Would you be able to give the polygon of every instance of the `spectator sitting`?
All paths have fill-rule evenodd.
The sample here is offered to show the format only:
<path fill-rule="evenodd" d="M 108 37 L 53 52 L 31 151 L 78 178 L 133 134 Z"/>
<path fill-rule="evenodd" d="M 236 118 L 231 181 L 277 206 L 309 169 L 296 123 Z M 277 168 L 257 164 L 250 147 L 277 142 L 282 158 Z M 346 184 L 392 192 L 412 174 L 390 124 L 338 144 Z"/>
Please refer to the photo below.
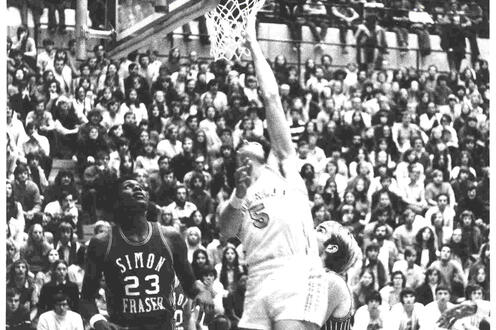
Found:
<path fill-rule="evenodd" d="M 474 303 L 477 305 L 477 309 L 476 314 L 464 317 L 456 321 L 454 325 L 454 329 L 475 328 L 484 328 L 484 326 L 489 327 L 490 307 L 491 306 L 489 301 L 483 300 L 483 295 L 482 288 L 478 285 L 472 284 L 467 286 L 465 293 L 465 296 L 468 302 Z"/>
<path fill-rule="evenodd" d="M 12 182 L 7 180 L 6 187 L 7 203 L 6 201 L 7 219 L 7 238 L 12 240 L 12 243 L 16 245 L 17 250 L 24 244 L 25 234 L 24 232 L 25 228 L 25 223 L 24 214 L 21 203 L 15 200 L 13 193 L 13 187 Z"/>
<path fill-rule="evenodd" d="M 68 221 L 74 229 L 78 223 L 79 212 L 76 206 L 76 201 L 73 195 L 68 191 L 64 190 L 60 192 L 57 200 L 49 203 L 45 206 L 44 212 L 50 219 L 48 225 L 47 225 L 51 232 L 55 232 L 55 230 L 62 221 Z"/>
<path fill-rule="evenodd" d="M 86 168 L 83 175 L 83 187 L 81 195 L 83 210 L 90 213 L 91 222 L 96 222 L 96 210 L 98 209 L 106 211 L 110 211 L 114 202 L 112 192 L 117 182 L 117 176 L 116 171 L 108 166 L 109 158 L 108 153 L 104 151 L 99 151 L 96 156 L 95 163 Z"/>
<path fill-rule="evenodd" d="M 64 169 L 61 169 L 57 174 L 53 183 L 48 188 L 45 192 L 44 197 L 44 203 L 47 204 L 54 201 L 58 200 L 61 192 L 65 191 L 69 192 L 74 200 L 78 200 L 79 194 L 76 187 L 74 175 L 72 171 Z"/>
<path fill-rule="evenodd" d="M 62 292 L 63 293 L 55 293 L 51 299 L 53 300 L 53 306 L 47 311 L 40 315 L 37 326 L 37 330 L 54 330 L 60 328 L 68 330 L 84 330 L 83 323 L 81 316 L 77 313 L 71 310 L 70 311 L 71 300 L 70 296 Z"/>
<path fill-rule="evenodd" d="M 220 283 L 217 279 L 217 272 L 214 267 L 210 266 L 205 266 L 202 271 L 201 274 L 202 281 L 207 288 L 212 294 L 214 302 L 214 314 L 216 315 L 220 314 L 224 314 L 223 299 L 227 294 L 227 292 Z"/>
<path fill-rule="evenodd" d="M 246 284 L 247 276 L 242 274 L 235 284 L 234 291 L 228 293 L 227 297 L 223 299 L 223 303 L 225 310 L 225 315 L 230 319 L 234 326 L 238 324 L 243 312 L 243 305 L 245 296 L 246 288 Z"/>
<path fill-rule="evenodd" d="M 404 251 L 404 260 L 397 260 L 393 266 L 392 272 L 400 271 L 404 274 L 406 278 L 405 282 L 405 286 L 410 287 L 416 289 L 423 283 L 425 278 L 424 271 L 420 266 L 415 263 L 417 258 L 417 253 L 415 249 L 411 248 L 406 248 Z"/>
<path fill-rule="evenodd" d="M 381 294 L 377 291 L 371 291 L 367 296 L 365 300 L 366 304 L 358 308 L 355 313 L 355 322 L 353 326 L 353 330 L 363 330 L 382 329 L 385 323 L 388 316 L 389 310 L 382 302 Z"/>
<path fill-rule="evenodd" d="M 224 289 L 231 293 L 235 292 L 238 283 L 241 278 L 246 272 L 243 267 L 239 263 L 239 257 L 237 252 L 235 248 L 231 246 L 226 246 L 224 250 L 221 264 L 217 264 L 215 267 L 219 275 L 219 282 L 223 285 Z"/>
<path fill-rule="evenodd" d="M 462 267 L 459 263 L 451 259 L 452 252 L 451 248 L 447 243 L 441 247 L 440 252 L 439 258 L 431 264 L 430 268 L 435 268 L 439 270 L 441 274 L 441 283 L 452 291 L 452 300 L 455 301 L 460 297 L 463 297 L 463 292 L 462 288 L 465 287 L 465 279 Z"/>
<path fill-rule="evenodd" d="M 305 14 L 309 15 L 306 22 L 310 29 L 314 38 L 316 43 L 316 47 L 322 47 L 321 43 L 325 40 L 327 33 L 328 26 L 326 22 L 327 11 L 325 5 L 321 1 L 317 0 L 308 0 L 303 6 L 303 10 Z M 317 30 L 318 26 L 320 29 L 320 34 Z"/>
<path fill-rule="evenodd" d="M 331 11 L 333 16 L 337 19 L 339 30 L 339 34 L 342 51 L 343 54 L 347 54 L 346 45 L 346 36 L 349 29 L 355 30 L 356 28 L 355 24 L 356 24 L 359 17 L 358 13 L 350 6 L 349 0 L 340 0 L 337 6 L 331 7 Z"/>
<path fill-rule="evenodd" d="M 378 244 L 379 248 L 378 260 L 384 265 L 386 272 L 387 278 L 393 266 L 394 262 L 398 260 L 398 251 L 395 244 L 391 239 L 387 238 L 388 234 L 387 225 L 383 223 L 376 223 L 373 234 L 374 240 L 373 242 Z"/>
<path fill-rule="evenodd" d="M 187 228 L 184 234 L 187 247 L 188 247 L 188 259 L 191 263 L 193 260 L 193 255 L 195 251 L 200 249 L 206 251 L 206 248 L 201 245 L 202 236 L 201 233 L 200 229 L 197 227 L 191 227 Z"/>
<path fill-rule="evenodd" d="M 384 305 L 389 309 L 397 303 L 400 302 L 400 295 L 401 291 L 405 288 L 406 284 L 406 278 L 404 274 L 400 271 L 392 272 L 391 277 L 392 279 L 390 284 L 383 287 L 380 291 L 382 299 Z"/>
<path fill-rule="evenodd" d="M 12 49 L 19 51 L 22 55 L 25 62 L 34 70 L 36 67 L 36 58 L 37 54 L 36 43 L 34 39 L 29 36 L 29 30 L 26 25 L 20 25 L 17 30 L 17 39 L 13 42 Z"/>
<path fill-rule="evenodd" d="M 363 23 L 359 25 L 357 30 L 355 33 L 355 38 L 357 41 L 357 62 L 360 67 L 366 67 L 370 64 L 374 69 L 378 69 L 382 68 L 384 58 L 383 55 L 387 53 L 387 45 L 385 35 L 385 30 L 377 24 L 377 17 L 373 15 L 370 15 L 365 18 Z"/>
<path fill-rule="evenodd" d="M 476 223 L 474 213 L 468 210 L 463 210 L 459 217 L 459 227 L 462 233 L 462 240 L 466 243 L 468 250 L 468 254 L 471 255 L 478 253 L 482 244 L 482 235 L 480 227 L 484 228 L 483 224 L 481 220 L 479 220 L 479 224 Z"/>
<path fill-rule="evenodd" d="M 366 298 L 375 290 L 374 288 L 376 285 L 374 275 L 371 269 L 366 267 L 362 269 L 359 280 L 358 284 L 354 287 L 352 291 L 353 297 L 353 308 L 357 309 L 366 304 Z"/>
<path fill-rule="evenodd" d="M 27 164 L 30 171 L 30 177 L 32 181 L 36 184 L 41 194 L 43 194 L 45 190 L 48 186 L 48 181 L 44 169 L 40 165 L 41 158 L 39 154 L 35 153 L 27 153 L 26 156 Z"/>
<path fill-rule="evenodd" d="M 399 254 L 403 256 L 405 249 L 414 247 L 415 241 L 415 237 L 418 231 L 424 224 L 421 217 L 416 215 L 415 212 L 408 208 L 402 213 L 400 219 L 400 223 L 404 223 L 396 228 L 395 228 L 392 236 L 396 245 Z"/>
<path fill-rule="evenodd" d="M 178 185 L 175 190 L 175 200 L 165 208 L 167 210 L 171 212 L 173 217 L 174 225 L 176 227 L 182 232 L 186 223 L 193 212 L 198 209 L 196 205 L 187 200 L 188 198 L 188 191 L 186 187 L 182 185 Z"/>
<path fill-rule="evenodd" d="M 19 290 L 14 287 L 7 289 L 6 294 L 6 325 L 7 329 L 12 330 L 28 330 L 32 329 L 31 325 L 30 314 L 28 309 L 20 303 L 21 293 Z"/>
<path fill-rule="evenodd" d="M 69 280 L 67 275 L 68 267 L 67 263 L 61 259 L 52 264 L 52 276 L 51 281 L 42 287 L 38 304 L 38 312 L 41 314 L 54 308 L 57 302 L 53 295 L 60 293 L 64 293 L 68 298 L 68 304 L 71 310 L 76 311 L 79 307 L 79 291 L 77 285 Z"/>
<path fill-rule="evenodd" d="M 422 328 L 424 325 L 424 306 L 420 303 L 416 302 L 416 295 L 415 291 L 410 288 L 404 288 L 400 294 L 400 302 L 392 306 L 391 310 L 387 319 L 385 328 L 398 329 L 400 328 L 401 324 L 411 324 L 411 328 Z"/>
<path fill-rule="evenodd" d="M 415 239 L 415 247 L 417 254 L 417 258 L 416 263 L 424 269 L 428 268 L 436 259 L 437 244 L 435 235 L 433 230 L 429 225 L 420 229 L 417 233 Z"/>
<path fill-rule="evenodd" d="M 34 291 L 33 274 L 29 270 L 29 266 L 25 259 L 18 259 L 11 266 L 7 275 L 7 279 L 6 286 L 7 290 L 13 288 L 20 292 L 20 305 L 27 309 L 29 311 L 34 308 L 36 303 Z"/>
<path fill-rule="evenodd" d="M 84 258 L 85 248 L 75 239 L 73 226 L 71 223 L 65 221 L 60 223 L 57 229 L 57 233 L 58 239 L 57 239 L 55 247 L 59 253 L 60 259 L 65 261 L 69 267 L 73 265 L 77 265 L 82 266 L 84 262 Z"/>

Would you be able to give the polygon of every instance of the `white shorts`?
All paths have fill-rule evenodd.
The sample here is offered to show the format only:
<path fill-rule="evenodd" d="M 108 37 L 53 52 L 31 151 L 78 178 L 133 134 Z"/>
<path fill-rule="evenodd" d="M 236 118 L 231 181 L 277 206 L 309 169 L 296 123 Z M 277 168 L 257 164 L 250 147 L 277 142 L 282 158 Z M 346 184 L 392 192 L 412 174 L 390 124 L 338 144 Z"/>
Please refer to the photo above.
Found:
<path fill-rule="evenodd" d="M 273 322 L 283 320 L 298 320 L 313 323 L 321 327 L 325 321 L 328 304 L 328 281 L 325 276 L 325 272 L 321 266 L 303 266 L 291 265 L 287 267 L 278 268 L 269 272 L 249 272 L 245 297 L 243 314 L 238 326 L 242 328 L 255 329 L 271 329 Z"/>

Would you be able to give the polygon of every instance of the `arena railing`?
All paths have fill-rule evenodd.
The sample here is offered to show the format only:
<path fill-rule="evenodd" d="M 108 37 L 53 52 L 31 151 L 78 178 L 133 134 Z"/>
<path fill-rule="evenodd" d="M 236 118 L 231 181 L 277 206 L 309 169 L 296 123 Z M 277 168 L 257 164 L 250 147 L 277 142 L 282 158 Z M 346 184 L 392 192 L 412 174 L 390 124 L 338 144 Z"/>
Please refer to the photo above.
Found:
<path fill-rule="evenodd" d="M 305 57 L 302 51 L 302 45 L 309 45 L 313 46 L 317 43 L 313 41 L 299 40 L 284 40 L 268 38 L 259 38 L 258 41 L 262 43 L 267 42 L 285 44 L 294 44 L 296 43 L 300 46 L 296 48 L 296 62 L 292 61 L 288 61 L 288 66 L 294 66 L 298 68 L 298 73 L 301 77 L 304 65 L 307 58 L 311 57 L 310 55 Z M 427 66 L 431 63 L 423 63 L 423 57 L 420 53 L 420 49 L 409 47 L 407 49 L 391 46 L 383 48 L 389 52 L 389 56 L 393 56 L 393 52 L 398 52 L 398 58 L 401 51 L 411 52 L 415 52 L 415 69 L 420 72 L 427 71 L 422 68 L 423 64 Z M 326 49 L 325 53 L 332 55 L 333 54 L 326 50 L 330 47 L 335 48 L 338 53 L 343 45 L 340 43 L 320 42 Z M 391 65 L 389 66 L 383 66 L 382 69 L 387 70 L 393 70 L 398 69 L 401 67 L 405 67 L 405 65 L 399 65 L 395 66 Z M 173 32 L 172 36 L 184 37 L 185 33 Z M 444 50 L 432 49 L 430 53 L 446 53 Z M 347 66 L 343 64 L 333 64 L 332 67 L 339 68 L 344 68 Z M 171 48 L 175 46 L 175 38 L 170 38 L 169 40 Z M 346 47 L 356 48 L 360 47 L 355 44 L 345 44 Z M 206 36 L 193 33 L 188 35 L 191 37 L 195 37 Z M 203 60 L 213 60 L 213 58 L 209 56 L 200 58 Z M 160 58 L 167 58 L 168 54 L 160 54 Z M 442 69 L 438 71 L 445 74 L 450 72 Z M 466 50 L 466 55 L 470 55 L 470 51 Z M 369 48 L 371 47 L 362 46 L 359 48 Z M 381 47 L 373 47 L 378 49 Z M 385 63 L 390 65 L 390 62 Z"/>

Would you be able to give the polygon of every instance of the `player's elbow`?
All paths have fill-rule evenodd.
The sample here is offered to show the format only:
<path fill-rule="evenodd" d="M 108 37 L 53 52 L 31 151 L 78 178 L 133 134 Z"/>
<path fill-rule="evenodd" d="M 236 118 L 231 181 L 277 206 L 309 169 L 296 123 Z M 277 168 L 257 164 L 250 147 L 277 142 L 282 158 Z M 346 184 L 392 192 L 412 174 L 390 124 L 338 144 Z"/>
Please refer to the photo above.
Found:
<path fill-rule="evenodd" d="M 238 214 L 235 214 L 240 210 L 236 210 L 231 206 L 227 202 L 227 204 L 222 211 L 219 218 L 219 232 L 222 237 L 227 239 L 234 237 L 238 234 L 241 223 L 240 219 Z"/>
<path fill-rule="evenodd" d="M 263 96 L 266 102 L 270 103 L 274 103 L 280 101 L 280 97 L 279 92 L 277 87 L 273 88 L 272 88 L 269 90 L 264 91 Z"/>

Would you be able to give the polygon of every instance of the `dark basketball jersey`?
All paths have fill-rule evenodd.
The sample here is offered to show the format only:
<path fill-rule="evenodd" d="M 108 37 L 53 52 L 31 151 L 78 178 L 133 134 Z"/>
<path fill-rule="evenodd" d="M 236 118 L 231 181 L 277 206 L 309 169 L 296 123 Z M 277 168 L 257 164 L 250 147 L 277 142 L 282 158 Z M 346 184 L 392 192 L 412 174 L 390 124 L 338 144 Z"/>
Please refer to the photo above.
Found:
<path fill-rule="evenodd" d="M 173 295 L 174 301 L 175 310 L 174 317 L 176 330 L 181 330 L 188 329 L 188 321 L 185 316 L 189 314 L 185 312 L 186 308 L 191 308 L 189 302 L 189 298 L 187 298 L 181 285 L 179 283 L 174 290 L 174 297 Z"/>
<path fill-rule="evenodd" d="M 174 303 L 175 309 L 174 318 L 175 322 L 176 330 L 180 330 L 189 329 L 188 324 L 189 320 L 186 319 L 187 315 L 193 313 L 195 306 L 188 303 L 190 299 L 185 296 L 182 286 L 178 282 L 178 284 L 174 290 Z M 208 329 L 208 324 L 213 318 L 213 314 L 211 313 L 207 315 L 202 309 L 200 309 L 197 322 L 201 325 L 202 329 Z M 190 313 L 185 313 L 185 308 L 189 308 L 191 309 Z"/>
<path fill-rule="evenodd" d="M 351 325 L 352 313 L 350 312 L 346 317 L 342 318 L 335 318 L 329 317 L 329 318 L 326 322 L 321 329 L 322 330 L 349 330 L 351 329 Z"/>
<path fill-rule="evenodd" d="M 107 307 L 111 322 L 122 326 L 126 326 L 165 330 L 173 329 L 173 304 L 172 297 L 175 276 L 173 266 L 172 253 L 158 224 L 148 222 L 149 234 L 143 242 L 135 243 L 128 240 L 124 235 L 119 227 L 114 227 L 110 233 L 109 242 L 104 263 L 104 273 L 107 284 L 106 294 L 107 298 Z"/>

